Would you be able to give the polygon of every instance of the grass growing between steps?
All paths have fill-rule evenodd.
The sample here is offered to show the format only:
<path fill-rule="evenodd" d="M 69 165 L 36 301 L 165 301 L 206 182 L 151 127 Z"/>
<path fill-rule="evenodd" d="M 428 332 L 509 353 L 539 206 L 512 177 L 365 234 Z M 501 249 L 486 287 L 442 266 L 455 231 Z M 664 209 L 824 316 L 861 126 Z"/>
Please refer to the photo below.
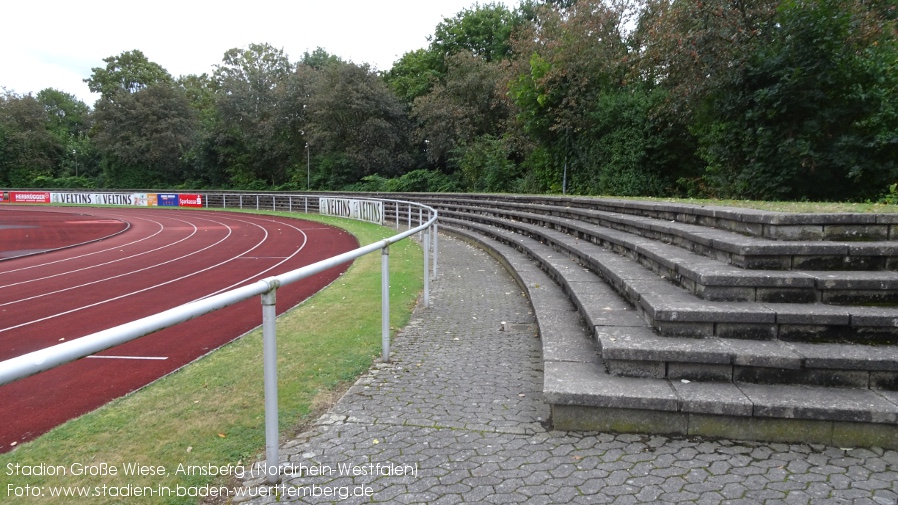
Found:
<path fill-rule="evenodd" d="M 208 467 L 247 466 L 264 458 L 264 404 L 261 330 L 256 330 L 131 395 L 115 400 L 0 457 L 0 503 L 198 503 L 202 498 L 177 495 L 179 491 L 202 490 L 204 486 L 228 485 L 229 477 L 178 474 L 179 465 Z M 372 253 L 359 259 L 331 285 L 277 320 L 280 425 L 283 440 L 316 417 L 381 354 L 381 291 L 380 254 Z M 406 239 L 390 248 L 391 328 L 406 326 L 423 284 L 423 252 L 418 244 Z M 363 246 L 395 234 L 395 230 L 356 221 L 295 214 L 291 216 L 337 225 L 353 233 Z M 63 468 L 66 475 L 16 476 L 16 464 L 34 469 L 44 465 Z M 154 468 L 151 475 L 126 475 L 131 463 Z M 87 492 L 89 497 L 52 497 L 50 489 Z M 136 496 L 132 493 L 148 491 L 173 493 L 167 497 Z M 103 475 L 71 475 L 83 468 L 98 469 Z M 24 498 L 22 494 L 38 494 L 43 496 Z"/>

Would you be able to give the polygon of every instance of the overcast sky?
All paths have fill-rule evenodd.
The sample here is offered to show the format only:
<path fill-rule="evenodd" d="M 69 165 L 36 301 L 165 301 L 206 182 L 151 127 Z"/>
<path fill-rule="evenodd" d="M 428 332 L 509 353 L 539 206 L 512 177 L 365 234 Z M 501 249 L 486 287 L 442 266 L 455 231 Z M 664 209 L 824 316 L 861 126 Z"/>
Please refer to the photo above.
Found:
<path fill-rule="evenodd" d="M 91 68 L 105 66 L 103 58 L 138 49 L 174 76 L 209 73 L 228 49 L 255 43 L 268 43 L 277 48 L 282 48 L 294 63 L 303 53 L 321 47 L 333 54 L 356 63 L 367 63 L 380 70 L 388 70 L 403 53 L 424 47 L 440 21 L 474 5 L 476 0 L 305 0 L 181 1 L 34 0 L 3 2 L 0 12 L 0 86 L 20 94 L 35 93 L 48 87 L 72 94 L 92 107 L 97 97 L 91 94 L 83 80 L 91 75 Z M 518 4 L 517 0 L 498 1 L 512 7 Z"/>

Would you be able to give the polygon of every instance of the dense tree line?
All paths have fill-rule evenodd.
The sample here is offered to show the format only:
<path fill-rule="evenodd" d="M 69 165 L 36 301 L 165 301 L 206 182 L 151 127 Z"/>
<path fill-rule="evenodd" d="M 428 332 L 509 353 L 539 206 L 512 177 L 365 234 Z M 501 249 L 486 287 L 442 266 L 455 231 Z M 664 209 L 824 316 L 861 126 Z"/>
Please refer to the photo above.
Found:
<path fill-rule="evenodd" d="M 427 47 L 404 54 L 388 71 L 379 72 L 319 49 L 293 62 L 283 51 L 264 43 L 228 50 L 210 74 L 175 77 L 137 50 L 106 58 L 85 82 L 100 98 L 91 108 L 65 92 L 47 88 L 33 96 L 6 91 L 0 97 L 0 187 L 196 188 L 526 192 L 663 196 L 668 195 L 779 199 L 878 199 L 898 180 L 898 7 L 895 0 L 527 0 L 513 10 L 501 4 L 476 4 L 437 25 Z"/>

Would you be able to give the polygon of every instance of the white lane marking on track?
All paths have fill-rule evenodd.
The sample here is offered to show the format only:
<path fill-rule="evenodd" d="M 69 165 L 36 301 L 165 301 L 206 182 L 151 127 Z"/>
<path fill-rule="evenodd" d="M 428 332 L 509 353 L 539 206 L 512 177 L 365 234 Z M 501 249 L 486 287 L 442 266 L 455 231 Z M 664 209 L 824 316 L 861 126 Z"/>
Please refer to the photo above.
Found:
<path fill-rule="evenodd" d="M 49 279 L 104 266 L 127 260 L 164 249 L 176 245 L 193 237 L 198 231 L 197 226 L 182 220 L 177 220 L 193 226 L 193 230 L 190 235 L 179 240 L 166 245 L 114 260 L 85 267 L 56 274 L 14 283 L 4 285 L 0 285 L 0 289 L 6 288 Z M 114 249 L 120 249 L 126 245 L 104 250 L 104 252 Z"/>
<path fill-rule="evenodd" d="M 162 357 L 140 356 L 121 356 L 99 355 L 90 355 L 86 358 L 105 359 L 112 359 L 135 360 L 167 360 L 169 357 Z"/>
<path fill-rule="evenodd" d="M 163 266 L 197 254 L 209 249 L 225 241 L 233 232 L 228 226 L 228 233 L 218 241 L 205 247 L 184 255 L 159 263 L 135 270 L 77 285 L 71 286 L 58 290 L 46 292 L 36 295 L 3 303 L 0 303 L 0 307 L 11 305 L 61 293 L 88 286 L 124 277 Z M 190 277 L 188 275 L 181 278 Z M 0 329 L 1 333 L 5 329 Z M 119 298 L 111 298 L 114 300 Z"/>
<path fill-rule="evenodd" d="M 297 226 L 279 221 L 268 219 L 259 218 L 260 221 L 271 222 L 269 223 L 283 224 L 296 230 L 303 236 L 303 242 L 290 256 L 286 257 L 281 261 L 270 267 L 242 280 L 232 284 L 231 285 L 197 299 L 198 300 L 210 297 L 238 286 L 276 268 L 295 256 L 304 249 L 308 242 L 308 235 L 301 229 Z"/>
<path fill-rule="evenodd" d="M 22 271 L 74 260 L 79 259 L 93 255 L 102 253 L 136 244 L 151 239 L 164 231 L 164 225 L 156 221 L 149 219 L 144 220 L 157 224 L 160 228 L 153 234 L 134 241 L 118 245 L 105 249 L 52 261 L 15 269 L 4 271 L 0 271 L 0 275 Z"/>
<path fill-rule="evenodd" d="M 235 221 L 242 222 L 261 228 L 265 232 L 263 238 L 254 246 L 236 256 L 208 267 L 171 280 L 105 300 L 41 318 L 5 328 L 0 328 L 0 333 L 20 328 L 80 311 L 141 293 L 182 280 L 215 268 L 232 261 L 260 247 L 267 239 L 269 235 L 268 231 L 264 228 L 247 220 L 234 219 Z M 194 301 L 209 297 L 232 288 L 246 281 L 267 272 L 283 263 L 285 260 L 235 284 L 199 298 Z M 291 257 L 299 253 L 306 246 L 308 239 L 307 235 L 296 227 L 291 225 L 287 225 L 299 231 L 304 237 L 303 243 Z M 217 223 L 228 228 L 230 236 L 231 228 L 223 223 Z M 259 219 L 262 221 L 277 222 L 272 220 Z M 189 254 L 192 255 L 202 251 L 202 250 Z"/>

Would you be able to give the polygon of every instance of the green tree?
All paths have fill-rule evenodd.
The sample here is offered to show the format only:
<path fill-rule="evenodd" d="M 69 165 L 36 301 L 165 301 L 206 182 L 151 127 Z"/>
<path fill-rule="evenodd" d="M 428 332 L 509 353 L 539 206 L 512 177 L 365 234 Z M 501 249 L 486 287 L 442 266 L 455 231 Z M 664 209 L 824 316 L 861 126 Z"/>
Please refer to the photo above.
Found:
<path fill-rule="evenodd" d="M 48 128 L 63 147 L 63 154 L 55 171 L 55 175 L 48 183 L 55 186 L 68 187 L 88 186 L 93 183 L 89 179 L 98 176 L 98 157 L 88 135 L 92 122 L 91 112 L 88 106 L 73 95 L 52 88 L 48 88 L 39 92 L 36 98 L 44 107 L 48 115 Z"/>
<path fill-rule="evenodd" d="M 515 192 L 518 188 L 516 182 L 520 175 L 520 171 L 516 164 L 510 159 L 511 151 L 509 144 L 500 138 L 485 134 L 475 139 L 468 145 L 458 150 L 457 161 L 462 177 L 464 187 L 467 191 L 482 192 Z"/>
<path fill-rule="evenodd" d="M 462 11 L 450 18 L 445 18 L 436 26 L 434 35 L 429 38 L 430 42 L 429 47 L 405 53 L 384 76 L 392 90 L 407 102 L 411 103 L 414 99 L 428 94 L 437 83 L 442 83 L 446 77 L 454 57 L 458 54 L 467 54 L 487 62 L 498 62 L 507 59 L 511 56 L 511 36 L 525 22 L 518 12 L 512 11 L 502 4 L 490 3 L 484 5 L 476 4 L 471 8 Z"/>
<path fill-rule="evenodd" d="M 700 137 L 701 153 L 709 165 L 705 180 L 715 192 L 725 196 L 770 199 L 853 199 L 876 198 L 898 177 L 898 121 L 886 111 L 895 111 L 896 61 L 894 22 L 883 16 L 881 11 L 866 1 L 786 0 L 779 5 L 773 22 L 763 25 L 766 32 L 757 37 L 767 42 L 748 46 L 748 53 L 741 56 L 739 71 L 727 71 L 726 86 L 708 89 L 699 105 L 692 130 Z"/>
<path fill-rule="evenodd" d="M 589 158 L 595 154 L 592 144 L 596 139 L 594 125 L 595 106 L 602 98 L 625 92 L 632 53 L 625 34 L 625 28 L 632 5 L 627 2 L 603 2 L 596 0 L 581 0 L 569 7 L 543 5 L 533 11 L 534 21 L 514 39 L 514 53 L 520 55 L 510 66 L 507 79 L 508 96 L 516 108 L 515 114 L 519 129 L 536 143 L 537 148 L 531 150 L 538 158 L 527 163 L 548 180 L 532 181 L 531 185 L 584 193 L 596 190 L 602 169 L 601 161 Z M 614 130 L 613 126 L 603 125 L 602 130 Z"/>
<path fill-rule="evenodd" d="M 429 46 L 446 61 L 453 55 L 460 52 L 471 53 L 486 61 L 498 61 L 509 58 L 512 50 L 511 35 L 522 20 L 516 13 L 508 9 L 504 4 L 490 3 L 482 5 L 476 3 L 474 7 L 461 11 L 451 18 L 445 18 L 436 27 Z"/>
<path fill-rule="evenodd" d="M 303 55 L 300 64 L 316 70 L 319 70 L 327 65 L 334 64 L 345 63 L 341 58 L 336 55 L 328 53 L 325 49 L 318 47 L 310 54 L 307 50 Z"/>
<path fill-rule="evenodd" d="M 150 61 L 141 51 L 136 49 L 124 52 L 117 56 L 104 57 L 105 67 L 94 67 L 90 78 L 84 79 L 92 93 L 100 93 L 101 98 L 114 101 L 119 93 L 131 94 L 152 85 L 161 83 L 170 84 L 173 80 L 170 74 L 158 64 Z"/>
<path fill-rule="evenodd" d="M 502 96 L 502 91 L 499 87 L 502 75 L 501 67 L 496 63 L 488 62 L 471 53 L 461 52 L 450 57 L 447 74 L 443 82 L 437 84 L 429 94 L 416 98 L 411 115 L 417 122 L 416 138 L 425 144 L 427 160 L 439 167 L 446 168 L 452 160 L 455 151 L 483 135 L 501 136 L 509 115 L 509 110 Z"/>
<path fill-rule="evenodd" d="M 383 76 L 389 87 L 393 92 L 407 103 L 411 103 L 417 98 L 428 94 L 436 83 L 444 77 L 442 56 L 433 50 L 423 48 L 414 51 L 405 53 Z"/>
<path fill-rule="evenodd" d="M 708 95 L 731 90 L 759 49 L 771 43 L 777 7 L 781 0 L 711 0 L 699 2 L 691 0 L 649 0 L 639 23 L 639 42 L 638 71 L 670 91 L 671 96 L 667 106 L 687 125 L 695 120 L 694 115 L 704 108 Z"/>
<path fill-rule="evenodd" d="M 221 188 L 229 186 L 229 178 L 218 149 L 219 132 L 218 127 L 219 118 L 216 106 L 217 84 L 210 75 L 204 73 L 199 75 L 194 74 L 178 77 L 177 86 L 182 89 L 198 120 L 198 125 L 190 151 L 184 155 L 185 167 L 183 186 L 191 188 Z"/>
<path fill-rule="evenodd" d="M 233 185 L 245 188 L 262 188 L 283 184 L 289 180 L 289 169 L 291 162 L 303 147 L 299 133 L 302 129 L 303 116 L 296 111 L 294 97 L 290 96 L 289 81 L 294 68 L 284 51 L 267 44 L 251 44 L 246 48 L 234 48 L 227 51 L 221 64 L 216 66 L 212 78 L 215 83 L 218 120 L 216 127 L 216 149 Z"/>
<path fill-rule="evenodd" d="M 192 106 L 201 117 L 209 117 L 214 115 L 215 105 L 215 98 L 218 87 L 218 83 L 212 79 L 210 75 L 204 73 L 199 75 L 191 74 L 179 77 L 176 82 L 177 86 L 183 89 L 185 94 Z"/>
<path fill-rule="evenodd" d="M 403 173 L 410 167 L 412 159 L 409 149 L 411 127 L 404 104 L 389 89 L 383 80 L 366 65 L 340 63 L 325 66 L 317 70 L 309 95 L 307 135 L 317 162 L 318 174 L 316 178 L 318 189 L 336 189 L 356 182 L 367 176 L 375 174 L 390 177 Z"/>
<path fill-rule="evenodd" d="M 199 123 L 183 89 L 159 82 L 135 92 L 119 94 L 116 101 L 104 99 L 99 100 L 95 111 L 95 126 L 92 137 L 103 158 L 105 184 L 110 187 L 133 188 L 165 187 L 177 185 L 185 180 L 185 155 L 190 151 Z"/>
<path fill-rule="evenodd" d="M 522 55 L 511 67 L 510 94 L 522 110 L 521 118 L 534 134 L 549 135 L 553 132 L 572 131 L 588 126 L 587 107 L 600 94 L 610 89 L 618 89 L 625 84 L 631 55 L 624 32 L 624 25 L 627 20 L 628 3 L 608 3 L 597 0 L 581 0 L 568 9 L 541 8 L 538 12 L 539 18 L 515 39 L 515 53 Z"/>
<path fill-rule="evenodd" d="M 0 97 L 0 184 L 13 187 L 32 187 L 38 178 L 53 178 L 59 165 L 65 154 L 65 146 L 54 133 L 51 118 L 46 108 L 41 102 L 31 95 L 19 95 L 5 90 Z"/>
<path fill-rule="evenodd" d="M 576 182 L 590 194 L 633 196 L 665 196 L 678 193 L 677 183 L 679 179 L 700 174 L 701 164 L 695 153 L 696 144 L 683 128 L 676 128 L 673 119 L 656 112 L 664 103 L 668 96 L 665 90 L 644 85 L 632 85 L 616 90 L 610 90 L 598 96 L 590 107 L 588 117 L 590 124 L 574 140 L 571 172 L 576 175 Z"/>
<path fill-rule="evenodd" d="M 90 110 L 88 106 L 73 95 L 52 88 L 48 88 L 39 92 L 35 98 L 43 105 L 48 114 L 51 123 L 50 128 L 62 135 L 76 135 L 85 133 L 89 128 L 89 118 Z"/>

